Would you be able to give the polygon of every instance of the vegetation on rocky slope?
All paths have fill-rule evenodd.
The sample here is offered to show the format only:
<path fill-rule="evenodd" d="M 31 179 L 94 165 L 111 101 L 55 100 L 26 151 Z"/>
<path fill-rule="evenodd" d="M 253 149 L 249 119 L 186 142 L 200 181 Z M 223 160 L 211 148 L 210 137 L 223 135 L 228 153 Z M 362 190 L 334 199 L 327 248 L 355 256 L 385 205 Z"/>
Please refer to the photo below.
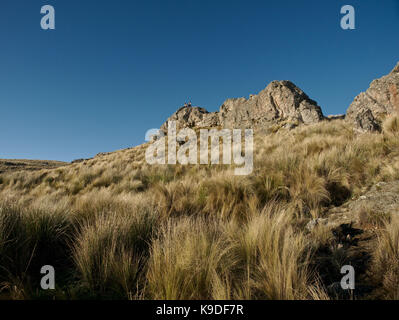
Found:
<path fill-rule="evenodd" d="M 348 298 L 397 298 L 399 270 L 396 266 L 399 256 L 397 219 L 385 216 L 371 227 L 358 226 L 369 235 L 370 248 L 357 248 L 355 243 L 347 244 L 329 224 L 306 228 L 307 223 L 317 218 L 328 218 L 332 210 L 360 196 L 377 183 L 399 180 L 399 134 L 398 117 L 392 116 L 386 120 L 382 133 L 357 134 L 344 120 L 326 121 L 289 130 L 280 129 L 275 132 L 255 132 L 254 171 L 249 176 L 233 176 L 231 167 L 226 165 L 150 166 L 144 160 L 146 145 L 101 155 L 91 159 L 61 167 L 30 172 L 26 171 L 0 173 L 0 291 L 4 296 L 14 298 L 42 298 L 77 299 L 81 298 L 160 299 L 328 299 L 341 298 L 340 293 L 330 290 L 333 283 L 341 280 L 340 269 L 343 263 L 351 263 L 351 252 L 366 250 L 371 259 L 360 261 L 364 266 L 359 275 L 360 289 L 353 292 Z M 56 291 L 40 291 L 40 266 L 54 265 L 56 272 Z"/>

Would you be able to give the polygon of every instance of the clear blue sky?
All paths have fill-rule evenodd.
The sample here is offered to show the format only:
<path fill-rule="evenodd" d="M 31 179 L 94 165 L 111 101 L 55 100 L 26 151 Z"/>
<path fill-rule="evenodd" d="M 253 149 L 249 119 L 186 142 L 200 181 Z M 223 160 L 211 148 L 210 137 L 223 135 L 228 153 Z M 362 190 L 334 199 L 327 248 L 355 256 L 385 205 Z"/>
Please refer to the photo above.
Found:
<path fill-rule="evenodd" d="M 90 157 L 97 153 L 129 147 L 142 143 L 147 129 L 160 127 L 164 120 L 188 99 L 210 111 L 216 111 L 226 98 L 246 96 L 261 91 L 271 80 L 291 80 L 321 105 L 325 114 L 344 113 L 355 96 L 366 89 L 372 80 L 389 72 L 399 60 L 399 0 L 322 0 L 271 1 L 203 0 L 106 0 L 0 0 L 0 158 L 55 159 L 69 161 L 77 158 Z M 356 10 L 356 30 L 346 32 L 340 28 L 340 7 L 346 4 L 352 4 Z M 46 4 L 54 5 L 56 13 L 56 31 L 43 31 L 40 27 L 40 7 Z"/>

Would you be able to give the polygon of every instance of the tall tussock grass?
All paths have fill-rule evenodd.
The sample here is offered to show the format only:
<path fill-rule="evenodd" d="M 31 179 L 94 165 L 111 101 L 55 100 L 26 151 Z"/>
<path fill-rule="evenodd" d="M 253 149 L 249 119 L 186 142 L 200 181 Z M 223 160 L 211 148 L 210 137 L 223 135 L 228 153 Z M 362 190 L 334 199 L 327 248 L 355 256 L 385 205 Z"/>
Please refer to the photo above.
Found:
<path fill-rule="evenodd" d="M 71 266 L 70 252 L 68 248 L 68 243 L 72 234 L 72 225 L 67 212 L 57 212 L 31 208 L 29 209 L 21 208 L 12 204 L 0 206 L 0 288 L 21 287 L 19 291 L 25 294 L 34 294 L 26 284 L 31 284 L 31 287 L 39 288 L 39 284 L 41 276 L 39 272 L 42 266 L 50 264 L 59 270 L 61 274 Z"/>
<path fill-rule="evenodd" d="M 384 121 L 383 126 L 383 131 L 387 134 L 397 137 L 399 136 L 399 115 L 397 114 L 395 114 L 390 116 Z"/>
<path fill-rule="evenodd" d="M 146 145 L 97 156 L 91 159 L 58 168 L 33 172 L 7 172 L 0 175 L 0 290 L 14 298 L 35 298 L 39 294 L 40 267 L 47 264 L 55 266 L 57 283 L 56 297 L 69 298 L 130 299 L 328 299 L 324 287 L 313 267 L 318 248 L 329 241 L 331 230 L 308 232 L 304 226 L 310 219 L 324 217 L 329 208 L 343 204 L 378 182 L 399 179 L 399 147 L 397 115 L 385 120 L 382 133 L 358 135 L 346 121 L 339 120 L 298 127 L 289 131 L 281 129 L 272 134 L 254 132 L 254 171 L 249 176 L 234 176 L 232 168 L 221 165 L 147 165 L 144 159 Z M 396 270 L 393 263 L 398 260 L 395 244 L 395 226 L 392 222 L 382 234 L 374 256 L 374 267 L 382 273 L 386 297 L 395 297 Z"/>
<path fill-rule="evenodd" d="M 204 221 L 191 218 L 186 218 L 176 221 L 169 221 L 162 229 L 159 239 L 155 240 L 152 245 L 147 277 L 148 281 L 148 296 L 155 299 L 213 299 L 212 287 L 215 278 L 222 277 L 229 269 L 230 260 L 225 258 L 227 251 L 226 245 L 217 229 L 216 225 Z"/>
<path fill-rule="evenodd" d="M 381 233 L 378 239 L 376 248 L 375 248 L 373 256 L 374 262 L 372 271 L 375 275 L 375 281 L 381 284 L 380 293 L 381 297 L 385 299 L 390 299 L 399 300 L 399 263 L 398 265 L 399 257 L 399 218 L 395 215 L 390 220 L 385 223 L 385 228 Z"/>
<path fill-rule="evenodd" d="M 94 221 L 83 221 L 78 226 L 79 232 L 73 243 L 73 259 L 78 272 L 78 276 L 84 286 L 101 298 L 137 298 L 144 286 L 143 275 L 146 269 L 146 261 L 148 257 L 148 250 L 153 236 L 156 231 L 157 220 L 153 212 L 145 208 L 139 210 L 123 214 L 119 212 L 104 212 L 96 216 Z"/>
<path fill-rule="evenodd" d="M 207 220 L 195 218 L 187 218 L 171 221 L 163 227 L 159 238 L 152 243 L 148 274 L 148 297 L 156 299 L 297 299 L 316 298 L 323 299 L 328 296 L 313 278 L 313 271 L 309 269 L 309 264 L 311 251 L 309 243 L 304 234 L 295 231 L 291 224 L 293 215 L 281 208 L 272 206 L 252 215 L 246 224 L 234 219 L 227 224 L 222 220 Z"/>
<path fill-rule="evenodd" d="M 231 247 L 231 252 L 236 262 L 235 268 L 242 277 L 239 285 L 235 284 L 235 298 L 250 299 L 259 299 L 286 300 L 315 298 L 326 298 L 325 293 L 314 279 L 314 271 L 309 268 L 312 250 L 309 241 L 302 232 L 296 231 L 292 223 L 294 216 L 291 209 L 286 206 L 277 205 L 273 202 L 261 211 L 251 217 L 246 225 L 230 224 L 227 228 L 226 236 Z"/>

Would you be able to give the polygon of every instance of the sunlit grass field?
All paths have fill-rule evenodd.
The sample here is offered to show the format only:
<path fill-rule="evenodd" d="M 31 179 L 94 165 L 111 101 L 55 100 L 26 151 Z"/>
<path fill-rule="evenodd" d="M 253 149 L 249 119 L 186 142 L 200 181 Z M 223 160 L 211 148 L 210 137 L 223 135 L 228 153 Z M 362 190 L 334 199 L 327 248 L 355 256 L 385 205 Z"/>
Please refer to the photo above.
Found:
<path fill-rule="evenodd" d="M 385 120 L 383 133 L 357 134 L 345 120 L 326 121 L 289 130 L 277 129 L 254 133 L 254 170 L 249 176 L 234 176 L 232 167 L 225 165 L 148 165 L 145 160 L 146 145 L 97 156 L 91 159 L 52 169 L 0 173 L 0 297 L 8 299 L 286 299 L 335 299 L 327 290 L 318 254 L 332 242 L 329 227 L 319 227 L 309 231 L 305 226 L 311 219 L 328 216 L 328 209 L 344 203 L 378 182 L 399 180 L 399 117 L 393 116 Z M 375 275 L 379 298 L 393 299 L 399 297 L 399 221 L 395 218 L 382 221 L 372 254 L 373 260 L 367 268 Z M 40 289 L 40 268 L 44 265 L 53 265 L 56 273 L 56 290 L 44 291 Z"/>

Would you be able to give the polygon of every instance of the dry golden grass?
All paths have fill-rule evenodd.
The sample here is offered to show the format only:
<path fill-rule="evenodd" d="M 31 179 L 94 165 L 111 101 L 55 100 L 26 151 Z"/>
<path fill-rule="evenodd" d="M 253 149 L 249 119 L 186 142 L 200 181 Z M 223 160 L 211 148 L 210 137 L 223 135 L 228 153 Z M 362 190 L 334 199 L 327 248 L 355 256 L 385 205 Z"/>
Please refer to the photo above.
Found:
<path fill-rule="evenodd" d="M 235 268 L 237 273 L 242 275 L 241 282 L 234 278 L 235 292 L 233 298 L 286 300 L 315 298 L 316 294 L 321 299 L 325 297 L 325 293 L 319 286 L 313 272 L 309 267 L 312 250 L 309 241 L 302 232 L 295 231 L 292 225 L 293 214 L 288 209 L 272 203 L 259 212 L 251 216 L 247 224 L 243 226 L 237 223 L 230 223 L 226 229 L 226 236 L 231 247 L 232 260 L 236 262 Z"/>
<path fill-rule="evenodd" d="M 151 166 L 144 162 L 146 145 L 97 156 L 91 159 L 61 167 L 30 172 L 8 172 L 0 174 L 0 281 L 5 292 L 27 298 L 36 296 L 33 265 L 52 263 L 64 266 L 63 295 L 68 298 L 91 297 L 105 298 L 236 299 L 322 299 L 328 298 L 311 263 L 315 250 L 329 242 L 330 230 L 317 228 L 309 234 L 303 226 L 309 219 L 323 216 L 329 206 L 340 205 L 369 186 L 378 182 L 399 179 L 399 160 L 398 117 L 387 118 L 382 134 L 356 134 L 345 121 L 338 120 L 300 127 L 290 131 L 281 129 L 271 134 L 255 132 L 253 174 L 243 177 L 233 176 L 233 168 L 225 165 Z M 394 248 L 388 257 L 382 254 L 389 238 L 385 237 L 376 253 L 377 261 L 395 261 Z M 44 239 L 64 256 L 45 254 L 52 250 Z"/>
<path fill-rule="evenodd" d="M 230 260 L 224 257 L 228 252 L 226 245 L 220 235 L 217 226 L 200 219 L 182 218 L 176 221 L 170 221 L 162 228 L 160 237 L 153 242 L 150 255 L 149 268 L 147 276 L 148 284 L 148 293 L 150 298 L 159 299 L 209 299 L 213 298 L 213 288 L 214 280 L 224 276 L 224 274 L 228 272 Z"/>
<path fill-rule="evenodd" d="M 377 245 L 373 255 L 374 261 L 373 271 L 377 280 L 381 285 L 381 298 L 399 300 L 399 263 L 398 265 L 399 257 L 399 219 L 396 215 L 392 217 L 391 222 L 386 222 L 385 228 L 379 237 Z"/>
<path fill-rule="evenodd" d="M 75 264 L 83 285 L 87 285 L 91 291 L 100 296 L 107 295 L 111 297 L 128 298 L 137 297 L 144 284 L 142 274 L 145 269 L 145 264 L 148 254 L 148 247 L 154 231 L 156 222 L 154 215 L 145 208 L 137 208 L 135 211 L 123 214 L 119 212 L 105 212 L 98 214 L 94 220 L 78 223 L 78 235 L 74 241 L 72 253 Z"/>
<path fill-rule="evenodd" d="M 292 214 L 279 207 L 273 205 L 249 217 L 248 223 L 244 224 L 233 218 L 227 223 L 223 220 L 191 218 L 182 218 L 170 221 L 163 227 L 159 238 L 153 242 L 147 276 L 149 297 L 157 299 L 305 299 L 313 298 L 324 299 L 328 296 L 321 288 L 309 267 L 310 263 L 311 247 L 304 234 L 294 231 L 291 225 Z"/>
<path fill-rule="evenodd" d="M 399 133 L 399 116 L 395 114 L 388 117 L 385 121 L 383 125 L 383 131 L 388 134 L 398 137 Z"/>

